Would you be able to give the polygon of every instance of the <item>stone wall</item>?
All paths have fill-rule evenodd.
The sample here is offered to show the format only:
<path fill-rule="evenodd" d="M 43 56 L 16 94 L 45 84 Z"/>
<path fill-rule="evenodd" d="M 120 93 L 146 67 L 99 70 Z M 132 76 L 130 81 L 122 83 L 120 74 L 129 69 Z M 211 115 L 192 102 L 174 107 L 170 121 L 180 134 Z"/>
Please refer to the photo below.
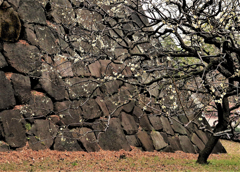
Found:
<path fill-rule="evenodd" d="M 101 148 L 105 150 L 131 150 L 131 145 L 145 151 L 150 151 L 154 150 L 172 152 L 179 150 L 191 153 L 196 153 L 203 149 L 210 135 L 198 129 L 199 122 L 191 123 L 187 128 L 183 127 L 189 120 L 187 116 L 179 115 L 174 120 L 160 114 L 161 108 L 153 99 L 143 94 L 138 94 L 139 102 L 131 98 L 136 92 L 136 87 L 123 81 L 125 77 L 134 75 L 128 66 L 114 63 L 110 60 L 98 59 L 86 65 L 85 61 L 77 60 L 75 49 L 79 48 L 79 44 L 73 40 L 79 38 L 81 34 L 72 36 L 64 27 L 80 16 L 86 26 L 91 20 L 87 18 L 92 15 L 97 19 L 99 17 L 76 8 L 79 2 L 74 0 L 45 0 L 41 1 L 33 0 L 8 0 L 1 1 L 0 14 L 0 34 L 1 39 L 0 70 L 0 151 L 18 150 L 28 144 L 31 149 L 35 150 L 46 149 L 77 151 L 97 151 Z M 215 146 L 214 153 L 225 152 L 220 142 Z M 153 108 L 144 108 L 146 103 Z M 118 78 L 114 79 L 115 74 L 118 73 Z M 62 10 L 66 10 L 64 16 Z M 120 53 L 116 49 L 115 54 Z M 140 51 L 136 49 L 132 51 Z"/>

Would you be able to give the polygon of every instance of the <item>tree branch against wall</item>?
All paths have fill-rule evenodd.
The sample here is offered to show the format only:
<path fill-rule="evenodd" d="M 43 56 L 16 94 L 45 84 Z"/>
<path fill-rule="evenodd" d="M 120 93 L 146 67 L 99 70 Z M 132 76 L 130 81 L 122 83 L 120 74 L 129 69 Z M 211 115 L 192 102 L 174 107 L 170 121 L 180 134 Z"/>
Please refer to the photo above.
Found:
<path fill-rule="evenodd" d="M 227 1 L 221 0 L 211 1 L 200 0 L 189 2 L 184 0 L 180 1 L 171 0 L 163 1 L 141 0 L 137 1 L 101 1 L 93 2 L 85 1 L 75 8 L 81 11 L 90 11 L 92 15 L 100 16 L 101 20 L 92 22 L 89 26 L 83 26 L 81 22 L 77 22 L 75 26 L 71 29 L 69 36 L 80 37 L 71 43 L 88 44 L 85 49 L 81 46 L 75 51 L 80 59 L 89 64 L 99 59 L 108 59 L 114 64 L 122 64 L 130 69 L 133 75 L 122 78 L 122 74 L 116 71 L 113 76 L 106 76 L 99 79 L 105 82 L 113 79 L 137 86 L 137 91 L 135 95 L 132 95 L 132 99 L 141 102 L 141 99 L 137 93 L 144 93 L 150 97 L 154 97 L 154 101 L 159 103 L 161 110 L 158 115 L 164 115 L 173 121 L 173 117 L 182 113 L 186 114 L 190 120 L 188 124 L 197 120 L 201 120 L 201 115 L 205 115 L 210 104 L 214 102 L 214 106 L 218 115 L 218 122 L 204 150 L 200 153 L 197 163 L 207 163 L 207 159 L 214 147 L 220 137 L 218 133 L 225 133 L 224 131 L 231 127 L 230 115 L 236 115 L 235 110 L 239 107 L 238 103 L 232 106 L 232 99 L 238 99 L 239 67 L 240 54 L 239 39 L 240 24 L 239 19 L 239 1 Z M 143 109 L 153 108 L 143 101 Z M 230 102 L 232 107 L 229 108 Z"/>

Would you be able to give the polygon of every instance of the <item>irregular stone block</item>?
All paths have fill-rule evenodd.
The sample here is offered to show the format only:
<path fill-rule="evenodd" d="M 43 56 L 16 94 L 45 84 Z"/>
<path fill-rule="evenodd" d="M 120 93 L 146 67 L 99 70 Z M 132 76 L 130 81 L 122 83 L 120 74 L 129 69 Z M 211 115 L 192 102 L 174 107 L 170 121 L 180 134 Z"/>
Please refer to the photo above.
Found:
<path fill-rule="evenodd" d="M 31 97 L 31 87 L 30 78 L 27 76 L 26 76 L 19 74 L 13 73 L 11 77 L 11 80 L 14 90 L 15 97 L 18 103 L 21 104 L 25 104 L 29 102 Z"/>
<path fill-rule="evenodd" d="M 73 75 L 71 63 L 69 60 L 68 62 L 67 55 L 56 55 L 54 58 L 54 63 L 55 61 L 54 65 L 55 65 L 57 70 L 59 71 L 61 76 L 64 77 L 72 77 Z"/>
<path fill-rule="evenodd" d="M 87 120 L 89 119 L 93 119 L 98 118 L 103 115 L 103 113 L 97 103 L 94 99 L 92 99 L 86 100 L 84 99 L 79 101 L 81 102 L 80 105 L 82 109 L 82 114 L 83 118 Z"/>
<path fill-rule="evenodd" d="M 8 79 L 6 77 L 4 72 L 0 71 L 0 84 L 1 82 L 0 87 L 0 110 L 7 109 L 13 107 L 16 103 L 14 96 L 14 89 L 13 91 L 12 86 Z"/>
<path fill-rule="evenodd" d="M 187 136 L 179 136 L 180 143 L 183 151 L 187 153 L 196 153 L 196 152 L 190 140 Z"/>
<path fill-rule="evenodd" d="M 59 101 L 59 100 L 63 100 L 65 97 L 65 84 L 61 78 L 61 76 L 54 70 L 53 70 L 51 66 L 44 63 L 42 65 L 42 75 L 39 81 L 42 87 L 46 92 L 46 93 L 56 100 Z"/>
<path fill-rule="evenodd" d="M 117 151 L 121 149 L 123 149 L 130 152 L 131 148 L 127 140 L 120 124 L 120 123 L 119 119 L 115 118 L 111 118 L 113 119 L 110 119 L 110 123 L 108 128 L 107 128 L 106 132 L 102 133 L 99 134 L 99 143 L 100 147 L 104 150 L 108 150 Z"/>
<path fill-rule="evenodd" d="M 200 138 L 199 140 L 199 138 L 194 132 L 191 138 L 191 142 L 193 142 L 200 150 L 200 151 L 204 149 L 205 145 L 204 144 L 201 140 Z"/>
<path fill-rule="evenodd" d="M 18 40 L 20 35 L 21 29 L 21 23 L 18 14 L 8 3 L 9 2 L 4 1 L 1 5 L 0 10 L 0 36 L 1 40 L 6 41 L 14 42 Z"/>
<path fill-rule="evenodd" d="M 137 134 L 138 139 L 140 140 L 144 149 L 144 150 L 149 151 L 154 151 L 154 148 L 153 143 L 150 137 L 147 133 L 148 132 L 143 131 L 139 131 Z"/>
<path fill-rule="evenodd" d="M 201 130 L 197 130 L 196 128 L 196 131 L 195 131 L 198 136 L 202 141 L 205 145 L 206 144 L 208 140 L 208 138 L 206 134 L 207 133 L 205 133 Z"/>
<path fill-rule="evenodd" d="M 142 146 L 141 145 L 141 143 L 135 135 L 126 135 L 126 138 L 128 142 L 131 146 L 138 147 Z"/>
<path fill-rule="evenodd" d="M 164 130 L 167 134 L 174 135 L 174 132 L 167 118 L 163 116 L 161 116 L 160 119 L 162 123 L 163 127 L 163 132 Z"/>
<path fill-rule="evenodd" d="M 142 128 L 147 131 L 152 131 L 154 129 L 150 123 L 148 118 L 147 114 L 145 114 L 139 118 L 139 123 Z"/>
<path fill-rule="evenodd" d="M 121 112 L 120 118 L 121 120 L 121 124 L 123 128 L 123 129 L 126 133 L 127 134 L 131 135 L 132 134 L 136 134 L 138 130 L 137 124 L 135 122 L 134 117 L 130 115 L 125 113 L 126 112 Z"/>
<path fill-rule="evenodd" d="M 50 29 L 48 27 L 36 25 L 34 26 L 37 38 L 41 38 L 41 41 L 39 41 L 39 45 L 42 50 L 49 54 L 56 54 L 60 52 L 60 49 L 57 43 L 58 42 L 57 40 Z"/>
<path fill-rule="evenodd" d="M 177 121 L 179 120 L 175 118 L 176 120 L 176 122 L 173 118 L 172 121 L 173 125 L 172 123 L 172 129 L 177 133 L 184 135 L 188 135 L 187 134 L 186 128 L 182 125 L 180 121 Z"/>
<path fill-rule="evenodd" d="M 82 143 L 84 147 L 87 151 L 88 152 L 95 152 L 100 150 L 100 148 L 96 141 L 96 138 L 93 131 L 91 129 L 84 127 L 83 128 L 75 129 L 74 128 L 74 132 L 73 134 L 75 138 L 79 138 L 77 139 Z M 76 134 L 77 132 L 77 136 Z"/>
<path fill-rule="evenodd" d="M 72 69 L 74 76 L 90 76 L 91 74 L 88 68 L 84 63 L 85 62 L 83 62 L 79 60 L 79 61 L 76 62 L 72 64 Z"/>
<path fill-rule="evenodd" d="M 22 107 L 20 112 L 23 114 L 27 121 L 28 121 L 31 123 L 35 122 L 34 121 L 34 118 L 45 117 L 50 113 L 53 111 L 53 105 L 52 100 L 43 93 L 35 91 L 31 91 L 31 98 L 28 105 Z"/>
<path fill-rule="evenodd" d="M 46 24 L 46 19 L 45 15 L 44 10 L 38 1 L 27 0 L 23 1 L 22 0 L 22 4 L 21 2 L 18 11 L 18 13 L 20 17 L 24 22 L 31 23 Z"/>
<path fill-rule="evenodd" d="M 82 112 L 81 108 L 79 107 L 79 103 L 75 101 L 75 102 L 68 101 L 65 101 L 61 102 L 55 102 L 54 104 L 54 108 L 55 114 L 57 114 L 60 118 L 64 125 L 68 125 L 72 123 L 79 123 L 82 118 L 81 116 Z"/>
<path fill-rule="evenodd" d="M 56 137 L 54 141 L 54 145 L 53 148 L 54 150 L 63 151 L 83 151 L 83 150 L 79 144 L 77 140 L 73 135 L 74 132 L 66 129 L 64 131 L 59 133 Z"/>
<path fill-rule="evenodd" d="M 58 131 L 56 126 L 54 124 L 47 120 L 35 120 L 30 131 L 31 135 L 29 137 L 29 147 L 34 150 L 39 150 L 49 148 L 51 147 L 53 143 Z"/>
<path fill-rule="evenodd" d="M 52 5 L 51 8 L 50 14 L 53 18 L 56 23 L 64 24 L 69 25 L 75 22 L 75 16 L 72 5 L 71 4 L 68 0 L 52 0 L 51 3 L 56 5 Z"/>
<path fill-rule="evenodd" d="M 89 95 L 93 94 L 93 96 L 96 96 L 100 94 L 99 91 L 97 82 L 95 82 L 95 80 L 91 78 L 85 78 L 75 77 L 73 78 L 68 78 L 64 81 L 66 82 L 70 99 L 74 100 L 75 99 L 79 99 L 81 97 L 89 97 Z"/>
<path fill-rule="evenodd" d="M 1 52 L 0 55 L 0 68 L 2 68 L 8 66 L 7 62 L 6 62 L 5 58 L 2 54 Z"/>
<path fill-rule="evenodd" d="M 118 117 L 122 109 L 122 107 L 120 103 L 118 102 L 119 100 L 119 96 L 116 94 L 112 95 L 114 96 L 108 97 L 106 96 L 104 99 L 104 101 L 108 109 L 110 114 L 115 117 Z"/>
<path fill-rule="evenodd" d="M 110 115 L 106 105 L 104 102 L 104 101 L 101 97 L 97 96 L 97 98 L 95 100 L 103 112 L 104 116 L 107 117 Z"/>
<path fill-rule="evenodd" d="M 152 139 L 155 150 L 161 150 L 166 147 L 169 145 L 164 141 L 164 139 L 160 133 L 161 132 L 153 131 L 150 133 L 150 135 Z"/>
<path fill-rule="evenodd" d="M 174 152 L 175 151 L 182 151 L 182 148 L 181 147 L 179 138 L 175 136 L 169 136 L 168 139 L 168 141 Z"/>
<path fill-rule="evenodd" d="M 10 65 L 18 71 L 18 72 L 28 74 L 32 74 L 32 72 L 37 70 L 41 65 L 41 59 L 39 55 L 39 51 L 37 47 L 29 45 L 25 42 L 23 41 L 19 41 L 19 42 L 14 44 L 12 43 L 4 43 L 4 54 L 6 57 L 6 59 Z"/>
<path fill-rule="evenodd" d="M 150 121 L 150 122 L 155 130 L 162 130 L 163 128 L 163 126 L 159 116 L 153 115 L 149 115 L 148 117 Z"/>
<path fill-rule="evenodd" d="M 25 128 L 24 127 L 21 121 L 22 120 L 23 120 L 22 118 L 19 110 L 5 110 L 0 113 L 0 119 L 2 124 L 1 124 L 3 128 L 4 136 L 6 143 L 10 145 L 9 146 L 13 148 L 17 148 L 25 146 L 26 142 Z"/>
<path fill-rule="evenodd" d="M 95 61 L 97 62 L 92 63 L 88 66 L 89 68 L 89 70 L 91 74 L 91 76 L 98 77 L 98 78 L 101 77 L 101 63 L 100 65 L 99 61 Z"/>
<path fill-rule="evenodd" d="M 110 95 L 115 94 L 113 93 L 117 93 L 119 88 L 122 83 L 122 81 L 114 80 L 112 81 L 107 81 L 99 88 L 103 91 L 101 92 L 105 92 L 109 94 Z"/>

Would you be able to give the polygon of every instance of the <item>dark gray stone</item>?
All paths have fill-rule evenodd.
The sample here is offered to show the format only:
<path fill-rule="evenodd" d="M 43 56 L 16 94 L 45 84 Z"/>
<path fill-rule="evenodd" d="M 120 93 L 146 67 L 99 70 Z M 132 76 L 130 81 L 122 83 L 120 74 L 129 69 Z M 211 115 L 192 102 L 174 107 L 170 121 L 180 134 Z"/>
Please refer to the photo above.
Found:
<path fill-rule="evenodd" d="M 1 82 L 0 87 L 0 110 L 7 109 L 13 107 L 16 103 L 14 96 L 14 89 L 13 91 L 12 86 L 8 79 L 6 77 L 4 72 L 0 71 L 0 84 Z"/>
<path fill-rule="evenodd" d="M 154 148 L 153 143 L 150 137 L 147 133 L 148 132 L 143 131 L 139 131 L 137 134 L 138 139 L 140 140 L 145 151 L 154 151 Z"/>
<path fill-rule="evenodd" d="M 179 120 L 175 118 L 176 120 L 172 119 L 172 124 L 173 122 L 172 127 L 172 129 L 177 133 L 184 135 L 188 135 L 187 134 L 186 128 L 182 125 L 180 121 L 177 121 Z"/>
<path fill-rule="evenodd" d="M 179 138 L 176 136 L 169 136 L 168 139 L 168 141 L 173 151 L 182 151 L 182 148 L 181 147 Z"/>
<path fill-rule="evenodd" d="M 49 54 L 56 54 L 60 52 L 60 49 L 57 43 L 57 40 L 50 29 L 48 27 L 36 25 L 35 28 L 36 35 L 39 41 L 39 45 L 42 50 Z"/>
<path fill-rule="evenodd" d="M 77 140 L 78 139 L 74 137 L 74 132 L 67 129 L 65 129 L 65 130 L 59 133 L 56 137 L 54 141 L 54 145 L 53 148 L 54 150 L 63 151 L 83 151 L 83 150 L 79 144 Z"/>
<path fill-rule="evenodd" d="M 137 135 L 126 135 L 126 138 L 128 142 L 131 146 L 138 147 L 142 146 L 141 145 L 141 142 L 139 140 L 136 136 Z"/>
<path fill-rule="evenodd" d="M 168 146 L 168 145 L 164 140 L 164 139 L 160 133 L 161 132 L 156 131 L 152 131 L 150 134 L 151 138 L 152 139 L 155 150 L 162 150 L 164 148 Z"/>
<path fill-rule="evenodd" d="M 100 148 L 98 144 L 97 143 L 96 138 L 93 131 L 91 129 L 84 127 L 83 128 L 75 129 L 74 131 L 78 133 L 79 135 L 78 139 L 83 145 L 87 152 L 95 152 L 100 150 Z"/>
<path fill-rule="evenodd" d="M 121 124 L 123 128 L 123 129 L 126 133 L 127 134 L 129 135 L 136 134 L 138 130 L 137 124 L 135 122 L 134 117 L 130 115 L 125 113 L 126 112 L 121 112 L 120 118 L 121 120 Z"/>
<path fill-rule="evenodd" d="M 150 123 L 148 118 L 147 114 L 143 113 L 145 114 L 139 118 L 139 125 L 146 131 L 150 131 L 154 130 L 154 129 Z"/>
<path fill-rule="evenodd" d="M 38 1 L 28 0 L 24 0 L 23 2 L 22 0 L 18 10 L 18 13 L 22 21 L 23 20 L 24 22 L 33 23 L 46 24 L 46 19 L 45 15 L 44 10 Z"/>
<path fill-rule="evenodd" d="M 26 76 L 19 74 L 13 73 L 11 79 L 14 91 L 15 97 L 19 104 L 25 104 L 29 102 L 31 97 L 31 87 L 30 78 L 27 76 Z"/>
<path fill-rule="evenodd" d="M 26 74 L 32 74 L 32 72 L 34 72 L 40 67 L 41 63 L 41 59 L 38 48 L 34 46 L 29 45 L 23 41 L 14 44 L 12 43 L 4 43 L 4 54 L 6 57 L 6 59 L 10 65 L 18 71 L 18 72 Z"/>
<path fill-rule="evenodd" d="M 26 142 L 25 128 L 24 127 L 21 121 L 22 120 L 23 120 L 22 118 L 19 110 L 5 110 L 0 113 L 0 118 L 1 120 L 4 133 L 5 140 L 8 145 L 13 148 L 19 148 L 25 146 Z"/>
<path fill-rule="evenodd" d="M 0 55 L 0 68 L 2 68 L 8 66 L 7 62 L 6 62 L 5 58 L 2 54 L 1 52 Z"/>
<path fill-rule="evenodd" d="M 174 135 L 174 132 L 167 118 L 163 116 L 161 116 L 160 119 L 162 123 L 163 127 L 163 132 L 164 130 L 167 134 Z"/>
<path fill-rule="evenodd" d="M 97 103 L 94 99 L 90 99 L 88 100 L 82 99 L 84 100 L 80 100 L 80 105 L 82 109 L 82 114 L 83 118 L 88 120 L 89 119 L 93 119 L 98 118 L 103 115 L 103 113 Z"/>
<path fill-rule="evenodd" d="M 30 131 L 31 135 L 29 137 L 29 147 L 34 150 L 39 150 L 49 148 L 51 147 L 53 143 L 58 131 L 56 126 L 51 122 L 47 120 L 35 120 Z"/>
<path fill-rule="evenodd" d="M 66 101 L 62 101 L 64 102 L 58 102 L 54 103 L 54 108 L 55 114 L 57 114 L 60 118 L 63 123 L 63 124 L 68 125 L 72 123 L 79 123 L 82 118 L 81 115 L 82 112 L 80 107 L 79 106 L 78 102 L 74 101 L 76 102 Z"/>
<path fill-rule="evenodd" d="M 25 106 L 21 108 L 21 113 L 23 114 L 27 121 L 28 121 L 31 123 L 33 123 L 35 118 L 44 117 L 48 116 L 47 115 L 53 111 L 53 105 L 52 100 L 43 93 L 35 91 L 32 91 L 31 94 L 31 98 L 28 105 Z"/>
<path fill-rule="evenodd" d="M 204 144 L 198 136 L 194 133 L 193 134 L 191 138 L 191 142 L 195 144 L 199 149 L 200 151 L 204 149 L 205 145 Z"/>
<path fill-rule="evenodd" d="M 196 152 L 190 140 L 187 136 L 179 136 L 180 143 L 183 151 L 187 153 L 196 153 Z"/>
<path fill-rule="evenodd" d="M 159 130 L 158 131 L 163 129 L 163 126 L 159 116 L 153 115 L 149 115 L 148 117 L 150 122 L 155 130 Z"/>
<path fill-rule="evenodd" d="M 94 79 L 90 78 L 85 78 L 76 77 L 72 78 L 67 78 L 65 81 L 68 87 L 67 87 L 70 99 L 74 100 L 82 97 L 87 97 L 91 94 L 93 93 L 94 97 L 95 96 L 99 95 L 99 89 L 97 88 L 97 84 Z"/>
<path fill-rule="evenodd" d="M 110 123 L 109 127 L 106 132 L 102 133 L 100 133 L 99 138 L 99 143 L 100 147 L 104 150 L 108 150 L 117 151 L 121 149 L 123 149 L 130 152 L 131 148 L 127 140 L 121 127 L 119 119 L 115 118 L 112 118 L 110 121 Z"/>
<path fill-rule="evenodd" d="M 104 99 L 104 101 L 107 107 L 109 112 L 112 116 L 117 117 L 119 116 L 121 111 L 122 111 L 122 107 L 121 104 L 118 103 L 119 98 L 118 94 L 114 94 L 114 95 L 110 97 L 106 96 Z"/>
<path fill-rule="evenodd" d="M 42 87 L 46 92 L 46 93 L 57 101 L 62 100 L 65 98 L 65 84 L 58 73 L 54 70 L 53 70 L 51 66 L 46 64 L 43 64 L 42 67 L 42 75 L 39 81 Z"/>

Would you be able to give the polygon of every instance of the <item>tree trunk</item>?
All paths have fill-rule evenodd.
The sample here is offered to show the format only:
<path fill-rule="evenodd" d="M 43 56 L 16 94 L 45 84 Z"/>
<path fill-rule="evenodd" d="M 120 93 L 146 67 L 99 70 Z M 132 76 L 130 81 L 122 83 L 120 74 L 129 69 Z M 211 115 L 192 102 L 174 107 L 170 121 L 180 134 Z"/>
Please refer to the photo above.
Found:
<path fill-rule="evenodd" d="M 214 147 L 217 143 L 220 137 L 219 136 L 217 137 L 211 136 L 206 145 L 205 146 L 205 147 L 200 153 L 198 157 L 197 163 L 202 164 L 207 164 L 207 160 L 212 151 Z"/>
<path fill-rule="evenodd" d="M 222 131 L 226 129 L 228 125 L 230 112 L 229 111 L 229 102 L 227 97 L 224 97 L 222 102 L 222 106 L 220 103 L 216 103 L 217 108 L 218 112 L 218 123 L 215 129 L 214 128 L 214 133 L 217 132 Z M 217 143 L 220 138 L 220 136 L 214 136 L 212 135 L 209 139 L 205 147 L 200 153 L 198 157 L 198 159 L 196 163 L 203 164 L 207 164 L 207 160 L 212 151 L 214 147 Z"/>

